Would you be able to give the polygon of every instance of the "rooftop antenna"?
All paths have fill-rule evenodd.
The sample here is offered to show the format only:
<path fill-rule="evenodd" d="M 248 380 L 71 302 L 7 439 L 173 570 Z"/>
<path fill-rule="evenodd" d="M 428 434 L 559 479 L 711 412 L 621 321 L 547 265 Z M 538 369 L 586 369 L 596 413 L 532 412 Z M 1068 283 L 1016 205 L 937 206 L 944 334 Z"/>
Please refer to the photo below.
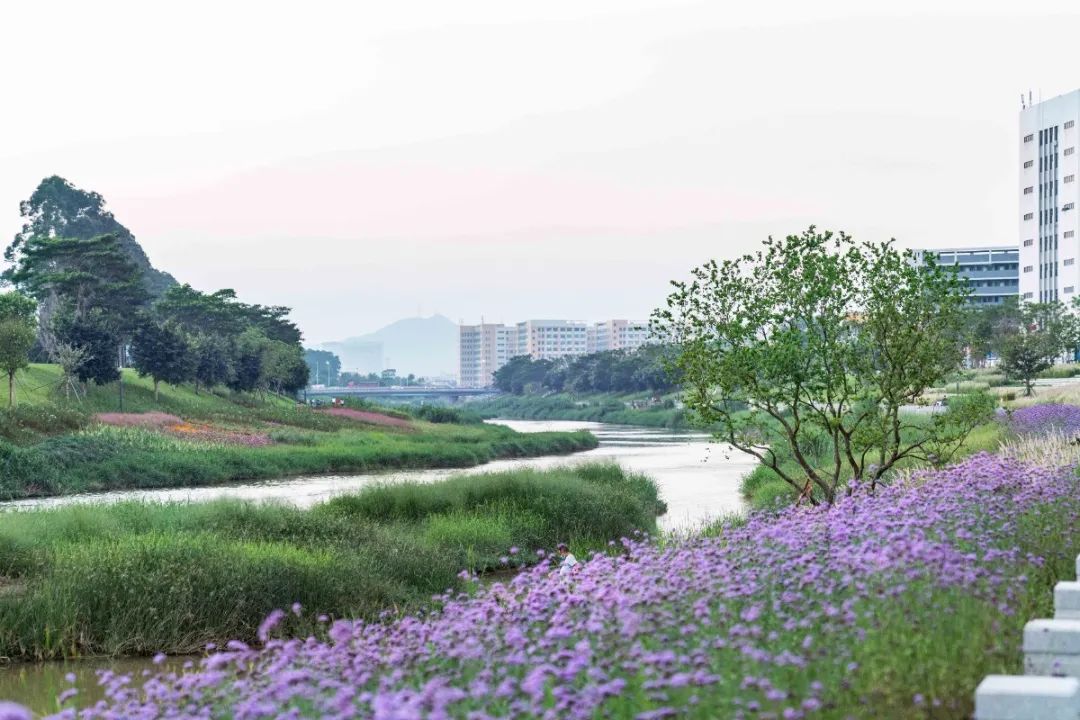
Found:
<path fill-rule="evenodd" d="M 1032 94 L 1031 90 L 1029 90 L 1028 95 L 1028 104 L 1030 105 L 1034 104 L 1032 102 Z"/>
<path fill-rule="evenodd" d="M 1020 96 L 1022 109 L 1026 109 L 1025 99 L 1023 93 L 1021 93 Z"/>

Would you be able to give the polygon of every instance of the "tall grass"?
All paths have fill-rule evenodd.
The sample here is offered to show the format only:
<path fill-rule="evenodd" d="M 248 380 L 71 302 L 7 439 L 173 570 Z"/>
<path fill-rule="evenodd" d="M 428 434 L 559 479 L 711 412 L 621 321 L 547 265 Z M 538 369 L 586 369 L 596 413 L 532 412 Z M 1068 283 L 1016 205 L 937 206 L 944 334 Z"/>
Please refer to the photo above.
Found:
<path fill-rule="evenodd" d="M 655 531 L 655 513 L 662 508 L 653 482 L 611 466 L 589 466 L 456 477 L 437 484 L 372 487 L 307 510 L 282 505 L 223 500 L 198 504 L 129 502 L 106 506 L 84 505 L 4 514 L 0 527 L 0 578 L 20 589 L 0 596 L 0 655 L 16 658 L 53 658 L 100 654 L 188 653 L 231 638 L 253 640 L 259 623 L 271 610 L 298 602 L 306 608 L 305 616 L 359 617 L 377 621 L 383 614 L 422 609 L 433 595 L 459 586 L 462 569 L 477 571 L 536 560 L 538 548 L 551 551 L 558 542 L 570 542 L 576 549 L 603 548 L 608 539 Z"/>

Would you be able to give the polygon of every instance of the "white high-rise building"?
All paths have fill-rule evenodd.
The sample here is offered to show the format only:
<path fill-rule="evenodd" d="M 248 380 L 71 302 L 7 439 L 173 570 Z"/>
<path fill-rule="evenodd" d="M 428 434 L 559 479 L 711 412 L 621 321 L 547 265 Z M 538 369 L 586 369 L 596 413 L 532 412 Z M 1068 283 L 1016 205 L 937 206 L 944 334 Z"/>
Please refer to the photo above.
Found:
<path fill-rule="evenodd" d="M 1080 286 L 1080 243 L 1077 218 L 1079 204 L 1077 146 L 1080 142 L 1080 89 L 1022 109 L 1020 116 L 1019 148 L 1020 152 L 1019 196 L 1020 202 L 1019 239 L 1019 293 L 1022 301 L 1038 302 L 1057 301 L 1070 304 Z"/>
<path fill-rule="evenodd" d="M 649 329 L 647 323 L 640 323 L 617 319 L 596 323 L 589 328 L 588 339 L 588 352 L 600 352 L 614 350 L 635 350 L 646 344 L 649 338 Z"/>
<path fill-rule="evenodd" d="M 490 387 L 494 381 L 494 373 L 517 354 L 516 327 L 499 324 L 482 323 L 478 325 L 459 325 L 459 384 L 464 387 Z"/>
<path fill-rule="evenodd" d="M 586 323 L 561 320 L 528 320 L 517 324 L 517 355 L 529 355 L 535 360 L 555 360 L 563 357 L 582 355 L 588 353 L 588 329 Z"/>

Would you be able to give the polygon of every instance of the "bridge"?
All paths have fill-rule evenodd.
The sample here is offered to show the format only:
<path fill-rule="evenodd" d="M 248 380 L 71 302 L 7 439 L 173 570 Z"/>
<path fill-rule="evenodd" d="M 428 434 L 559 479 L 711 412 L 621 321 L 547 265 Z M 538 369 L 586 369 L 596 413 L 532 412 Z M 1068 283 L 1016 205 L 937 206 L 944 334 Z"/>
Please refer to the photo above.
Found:
<path fill-rule="evenodd" d="M 492 388 L 472 388 L 429 386 L 375 387 L 343 387 L 326 386 L 322 387 L 308 387 L 305 391 L 306 398 L 321 397 L 351 397 L 371 399 L 408 401 L 417 400 L 446 399 L 453 403 L 465 398 L 493 397 L 501 394 L 499 390 Z"/>

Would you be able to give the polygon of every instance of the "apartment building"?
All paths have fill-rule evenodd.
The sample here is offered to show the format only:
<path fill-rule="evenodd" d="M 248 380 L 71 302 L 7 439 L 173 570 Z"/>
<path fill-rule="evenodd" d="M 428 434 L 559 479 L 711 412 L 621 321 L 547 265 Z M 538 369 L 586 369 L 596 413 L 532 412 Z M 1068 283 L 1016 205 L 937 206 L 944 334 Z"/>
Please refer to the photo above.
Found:
<path fill-rule="evenodd" d="M 1035 302 L 1058 301 L 1070 303 L 1080 287 L 1080 267 L 1076 264 L 1080 253 L 1077 216 L 1080 193 L 1077 182 L 1078 166 L 1077 156 L 1078 134 L 1077 122 L 1080 118 L 1080 89 L 1024 108 L 1020 111 L 1019 149 L 1019 292 L 1022 300 Z"/>
<path fill-rule="evenodd" d="M 490 387 L 493 383 L 494 373 L 512 357 L 517 355 L 517 331 L 516 327 L 499 324 L 482 323 L 478 325 L 459 325 L 459 384 L 464 387 Z"/>
<path fill-rule="evenodd" d="M 953 265 L 957 267 L 959 275 L 966 279 L 972 291 L 971 302 L 977 304 L 999 304 L 1010 298 L 1018 297 L 1019 290 L 1019 250 L 1017 246 L 989 246 L 985 247 L 914 250 L 915 262 L 924 263 L 927 257 L 933 255 L 938 265 Z"/>
<path fill-rule="evenodd" d="M 648 324 L 621 320 L 612 320 L 590 324 L 572 321 L 535 319 L 524 321 L 513 325 L 481 323 L 477 325 L 459 325 L 459 384 L 463 387 L 490 387 L 493 383 L 494 373 L 515 356 L 526 355 L 536 360 L 555 360 L 607 350 L 634 350 L 645 344 L 648 339 Z"/>
<path fill-rule="evenodd" d="M 635 350 L 646 344 L 649 338 L 649 329 L 647 323 L 639 323 L 626 320 L 609 320 L 596 323 L 589 328 L 587 343 L 589 352 L 599 352 L 613 350 Z"/>
<path fill-rule="evenodd" d="M 582 355 L 588 353 L 588 327 L 586 323 L 562 320 L 529 320 L 517 323 L 516 330 L 517 355 L 528 355 L 537 360 L 555 360 L 565 357 Z"/>

